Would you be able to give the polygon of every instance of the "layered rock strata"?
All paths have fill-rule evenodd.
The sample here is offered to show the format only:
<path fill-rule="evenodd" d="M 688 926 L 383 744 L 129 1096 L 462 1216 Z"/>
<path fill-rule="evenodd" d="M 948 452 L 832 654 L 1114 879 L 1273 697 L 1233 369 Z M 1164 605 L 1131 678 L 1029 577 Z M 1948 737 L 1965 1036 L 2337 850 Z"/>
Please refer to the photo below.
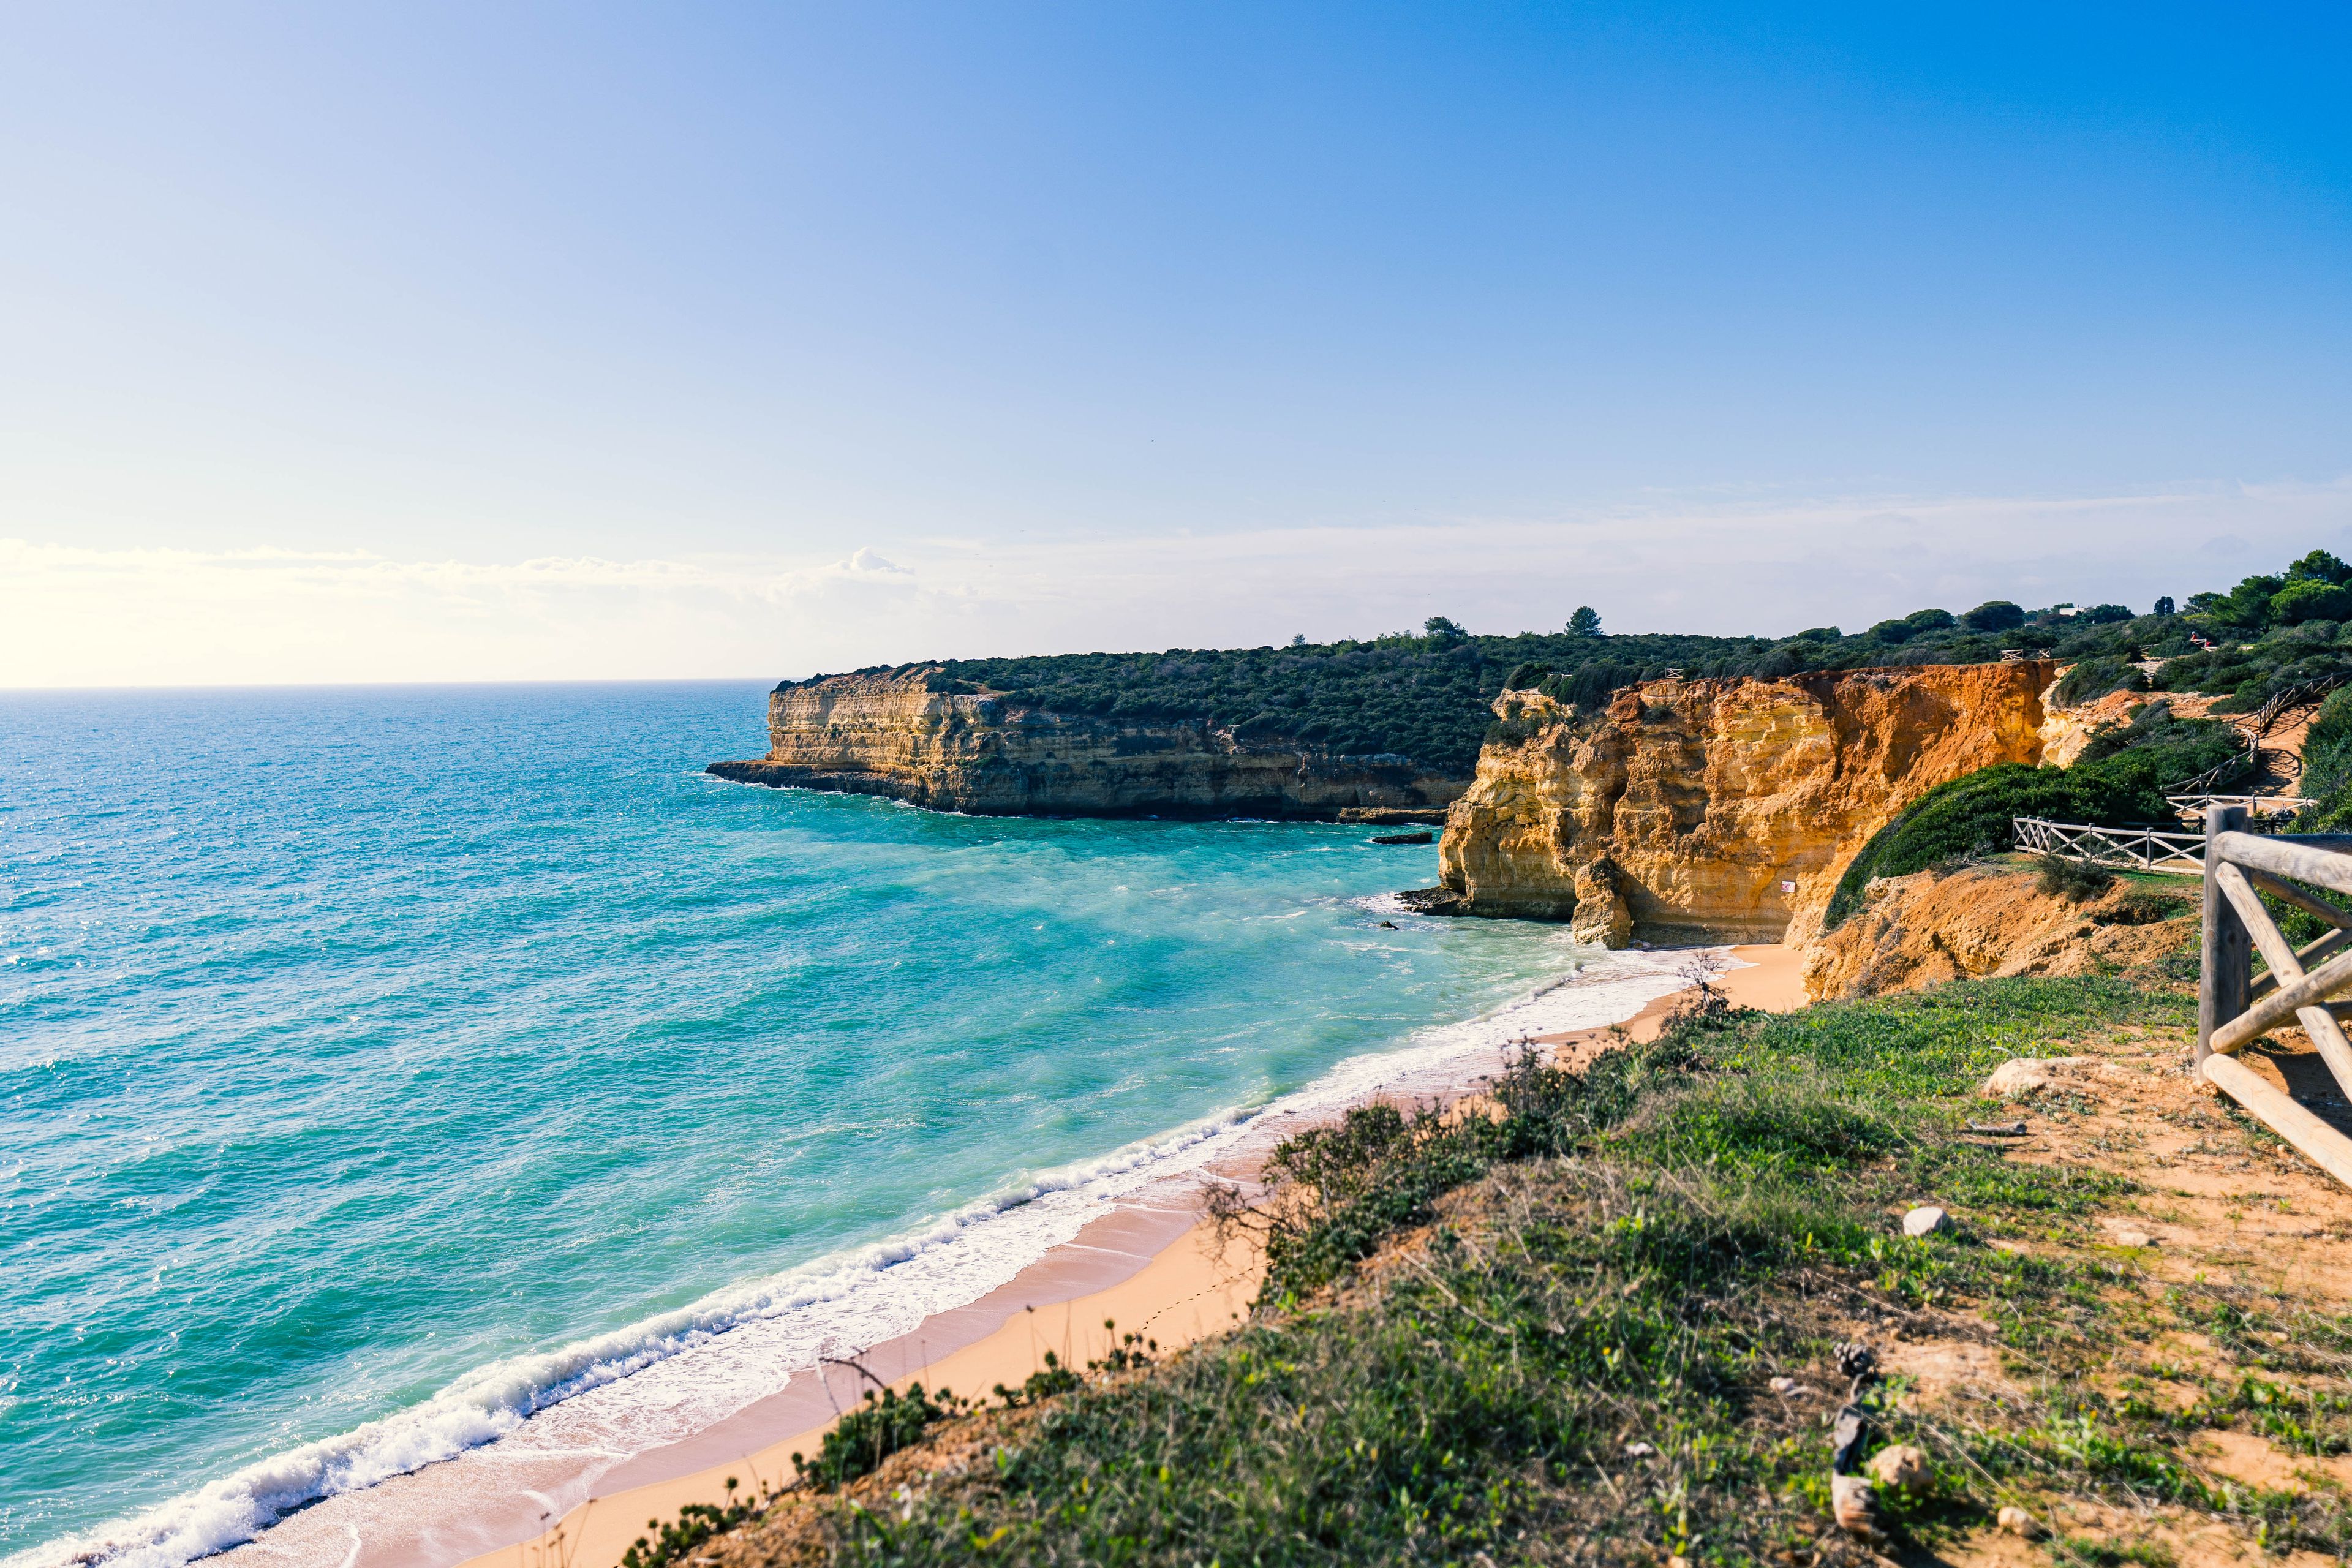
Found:
<path fill-rule="evenodd" d="M 740 782 L 881 795 L 938 809 L 988 815 L 1309 818 L 1377 822 L 1428 820 L 1462 795 L 1469 781 L 1430 774 L 1402 756 L 1336 756 L 1302 744 L 1237 741 L 1230 731 L 1200 721 L 1105 719 L 1058 712 L 1017 702 L 1001 693 L 932 692 L 919 669 L 902 676 L 845 676 L 778 687 L 770 699 L 770 752 L 764 759 L 711 763 L 709 773 Z"/>
<path fill-rule="evenodd" d="M 2053 678 L 2046 661 L 1966 666 L 1919 666 L 1759 679 L 1652 681 L 1619 691 L 1604 712 L 1586 713 L 1532 691 L 1506 692 L 1496 703 L 1500 732 L 1483 748 L 1475 781 L 1452 809 L 1441 847 L 1442 887 L 1424 905 L 1460 913 L 1568 920 L 1578 937 L 1603 943 L 1809 941 L 1844 868 L 1872 835 L 1932 786 L 1991 764 L 2042 760 L 2042 691 Z"/>

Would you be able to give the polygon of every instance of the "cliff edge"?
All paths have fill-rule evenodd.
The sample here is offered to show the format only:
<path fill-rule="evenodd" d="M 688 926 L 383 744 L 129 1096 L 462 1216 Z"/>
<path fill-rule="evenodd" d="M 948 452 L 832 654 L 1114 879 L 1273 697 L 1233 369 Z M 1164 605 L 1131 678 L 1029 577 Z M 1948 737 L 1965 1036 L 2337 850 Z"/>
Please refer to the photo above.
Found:
<path fill-rule="evenodd" d="M 1570 920 L 1578 938 L 1619 947 L 1638 937 L 1663 942 L 1810 941 L 1843 868 L 1872 835 L 1929 788 L 1990 764 L 2040 762 L 2050 663 L 2031 660 L 1991 665 L 1903 667 L 1759 679 L 1646 681 L 1621 691 L 1597 714 L 1529 690 L 1507 691 L 1494 703 L 1500 726 L 1482 752 L 1475 781 L 1451 810 L 1441 848 L 1442 891 L 1431 904 L 1457 913 Z"/>
<path fill-rule="evenodd" d="M 986 690 L 934 689 L 933 671 L 919 668 L 901 674 L 839 676 L 779 686 L 770 696 L 770 752 L 764 759 L 711 763 L 709 773 L 740 782 L 882 795 L 933 808 L 982 815 L 1309 818 L 1378 821 L 1436 820 L 1470 782 L 1432 774 L 1402 756 L 1335 755 L 1297 742 L 1244 740 L 1208 721 L 1164 718 L 1109 719 L 1061 713 Z"/>

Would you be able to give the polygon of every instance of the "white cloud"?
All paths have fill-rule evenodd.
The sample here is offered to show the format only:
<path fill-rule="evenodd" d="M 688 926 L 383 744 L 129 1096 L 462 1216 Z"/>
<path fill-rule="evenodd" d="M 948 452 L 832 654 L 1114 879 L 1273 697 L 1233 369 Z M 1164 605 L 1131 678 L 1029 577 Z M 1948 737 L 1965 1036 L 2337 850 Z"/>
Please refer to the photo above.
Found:
<path fill-rule="evenodd" d="M 542 557 L 515 562 L 407 561 L 359 551 L 121 549 L 0 539 L 0 684 L 16 686 L 771 676 L 943 655 L 1255 643 L 1378 633 L 1443 612 L 1484 631 L 1556 627 L 1577 604 L 1594 604 L 1611 629 L 1778 633 L 1833 621 L 1852 627 L 1932 603 L 1960 609 L 1990 596 L 2146 605 L 2160 592 L 2180 597 L 2320 546 L 2351 552 L 2352 482 L 2323 486 L 2233 486 L 2095 498 L 1852 499 L 1697 505 L 1664 499 L 1608 513 L 1549 519 L 1465 518 L 1390 527 L 1325 526 L 988 543 L 966 538 L 905 538 L 835 559 Z"/>

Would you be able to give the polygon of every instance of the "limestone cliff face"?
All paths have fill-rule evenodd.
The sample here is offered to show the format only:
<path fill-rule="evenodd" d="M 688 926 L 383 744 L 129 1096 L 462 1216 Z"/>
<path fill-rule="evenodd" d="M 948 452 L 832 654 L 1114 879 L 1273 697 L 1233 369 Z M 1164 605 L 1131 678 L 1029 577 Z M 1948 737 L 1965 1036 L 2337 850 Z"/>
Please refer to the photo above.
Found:
<path fill-rule="evenodd" d="M 1604 714 L 1587 715 L 1532 691 L 1506 692 L 1495 704 L 1503 732 L 1483 749 L 1475 783 L 1452 809 L 1441 847 L 1442 878 L 1458 912 L 1570 920 L 1580 937 L 1618 946 L 1634 936 L 1662 942 L 1810 940 L 1843 868 L 1872 835 L 1930 787 L 1988 765 L 2041 760 L 2042 692 L 2053 679 L 2046 662 L 1821 672 L 1790 678 L 1652 681 L 1619 692 Z"/>
<path fill-rule="evenodd" d="M 1334 756 L 1296 744 L 1237 742 L 1230 731 L 1198 721 L 1098 719 L 1030 707 L 996 694 L 931 692 L 920 669 L 903 676 L 845 676 L 778 688 L 770 700 L 771 751 L 763 760 L 711 763 L 711 773 L 742 782 L 884 795 L 930 807 L 984 815 L 1246 816 L 1398 820 L 1435 814 L 1460 795 L 1469 781 L 1428 775 L 1401 757 Z"/>

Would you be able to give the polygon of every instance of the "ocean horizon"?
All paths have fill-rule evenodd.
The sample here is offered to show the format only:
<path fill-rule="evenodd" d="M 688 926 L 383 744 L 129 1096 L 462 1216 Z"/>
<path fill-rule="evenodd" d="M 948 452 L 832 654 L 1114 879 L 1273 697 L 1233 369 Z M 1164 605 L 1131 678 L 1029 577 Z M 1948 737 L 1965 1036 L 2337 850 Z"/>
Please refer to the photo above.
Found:
<path fill-rule="evenodd" d="M 496 1445 L 542 1412 L 593 1394 L 602 1441 L 646 1449 L 751 1404 L 816 1355 L 867 1346 L 1001 1284 L 1122 1194 L 1196 1171 L 1265 1107 L 1331 1107 L 1408 1067 L 1488 1054 L 1514 1031 L 1623 1014 L 1675 984 L 1671 959 L 1577 948 L 1559 927 L 1412 917 L 1388 895 L 1435 879 L 1433 847 L 1370 846 L 1367 829 L 1324 824 L 979 818 L 709 778 L 704 763 L 764 751 L 763 681 L 21 692 L 0 696 L 0 830 L 1 1212 L 0 1560 L 167 1568 L 233 1546 L 308 1503 Z"/>

